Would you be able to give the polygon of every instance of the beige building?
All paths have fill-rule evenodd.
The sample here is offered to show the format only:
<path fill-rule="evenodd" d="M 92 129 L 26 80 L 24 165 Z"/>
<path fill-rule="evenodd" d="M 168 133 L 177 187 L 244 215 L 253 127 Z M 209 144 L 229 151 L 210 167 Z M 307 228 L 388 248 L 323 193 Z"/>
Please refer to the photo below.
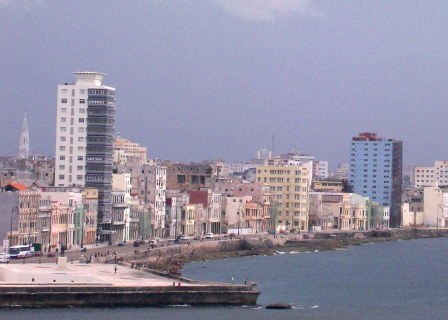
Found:
<path fill-rule="evenodd" d="M 260 166 L 257 168 L 256 175 L 257 182 L 269 185 L 269 191 L 271 195 L 271 206 L 276 206 L 276 217 L 271 217 L 274 221 L 274 228 L 278 231 L 282 230 L 295 231 L 301 230 L 304 231 L 308 230 L 308 212 L 309 190 L 311 167 L 311 162 L 305 162 L 301 163 L 295 162 L 289 162 L 289 163 Z"/>
<path fill-rule="evenodd" d="M 423 222 L 424 226 L 430 227 L 443 228 L 448 227 L 448 188 L 434 187 L 424 187 L 424 198 L 423 200 L 424 204 L 423 209 L 424 213 L 424 217 Z"/>
<path fill-rule="evenodd" d="M 438 160 L 434 162 L 434 166 L 430 167 L 419 166 L 415 167 L 414 172 L 414 186 L 418 188 L 422 187 L 431 186 L 431 187 L 436 186 L 448 186 L 448 161 L 442 161 Z"/>
<path fill-rule="evenodd" d="M 316 229 L 314 230 L 330 230 L 338 228 L 338 223 L 342 205 L 343 199 L 343 193 L 317 192 L 310 192 L 309 211 L 309 217 L 310 225 Z"/>
<path fill-rule="evenodd" d="M 324 180 L 320 181 L 321 180 L 315 180 L 317 181 L 312 181 L 312 184 L 311 189 L 316 192 L 333 192 L 338 193 L 342 192 L 343 188 L 343 184 L 342 181 L 328 181 Z"/>
<path fill-rule="evenodd" d="M 18 238 L 19 244 L 30 244 L 41 242 L 41 236 L 40 238 L 41 231 L 38 222 L 40 198 L 40 194 L 38 190 L 28 189 L 19 192 L 19 215 L 18 234 Z"/>
<path fill-rule="evenodd" d="M 417 202 L 405 202 L 402 206 L 402 216 L 403 214 L 402 226 L 406 228 L 407 227 L 419 227 L 423 226 L 424 222 L 423 204 L 421 202 L 415 203 Z"/>
<path fill-rule="evenodd" d="M 122 164 L 126 164 L 129 157 L 140 159 L 141 164 L 145 163 L 147 158 L 147 148 L 141 146 L 137 143 L 132 142 L 119 136 L 114 139 L 113 145 L 114 155 L 114 163 Z"/>

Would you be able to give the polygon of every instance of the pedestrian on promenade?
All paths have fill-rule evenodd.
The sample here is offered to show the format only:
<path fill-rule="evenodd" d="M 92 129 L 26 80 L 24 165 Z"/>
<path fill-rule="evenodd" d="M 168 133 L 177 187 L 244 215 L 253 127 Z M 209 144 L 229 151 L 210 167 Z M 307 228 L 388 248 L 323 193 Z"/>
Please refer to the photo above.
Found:
<path fill-rule="evenodd" d="M 234 282 L 234 275 L 232 275 L 231 279 L 232 285 Z"/>
<path fill-rule="evenodd" d="M 117 272 L 117 266 L 114 267 L 115 275 Z"/>
<path fill-rule="evenodd" d="M 245 276 L 245 279 L 244 284 L 247 285 L 247 276 Z"/>

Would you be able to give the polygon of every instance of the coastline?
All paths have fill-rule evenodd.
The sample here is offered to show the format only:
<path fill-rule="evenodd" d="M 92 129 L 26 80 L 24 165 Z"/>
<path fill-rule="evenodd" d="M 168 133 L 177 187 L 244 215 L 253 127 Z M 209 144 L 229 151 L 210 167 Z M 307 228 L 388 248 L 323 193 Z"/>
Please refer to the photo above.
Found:
<path fill-rule="evenodd" d="M 234 258 L 262 255 L 274 255 L 278 253 L 289 252 L 326 251 L 340 250 L 352 246 L 373 243 L 426 238 L 448 237 L 448 230 L 418 229 L 403 229 L 397 230 L 358 232 L 316 233 L 312 238 L 307 234 L 299 236 L 293 235 L 274 237 L 270 235 L 263 235 L 257 238 L 246 239 L 242 237 L 235 240 L 220 240 L 215 247 L 209 247 L 200 246 L 205 242 L 175 246 L 173 251 L 171 247 L 159 248 L 148 254 L 139 254 L 124 258 L 128 263 L 143 267 L 174 277 L 181 277 L 183 265 L 187 263 Z M 227 242 L 232 242 L 233 246 L 223 245 Z"/>

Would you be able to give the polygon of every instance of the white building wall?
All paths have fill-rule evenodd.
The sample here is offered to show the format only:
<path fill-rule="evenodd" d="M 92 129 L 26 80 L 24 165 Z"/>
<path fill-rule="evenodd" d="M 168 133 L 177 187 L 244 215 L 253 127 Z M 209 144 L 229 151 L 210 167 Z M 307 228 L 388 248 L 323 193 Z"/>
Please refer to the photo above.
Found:
<path fill-rule="evenodd" d="M 86 145 L 87 112 L 88 88 L 109 88 L 102 85 L 103 74 L 92 72 L 75 72 L 76 82 L 73 84 L 68 84 L 58 85 L 57 98 L 56 140 L 55 177 L 55 187 L 65 187 L 72 186 L 83 187 L 85 183 Z"/>
<path fill-rule="evenodd" d="M 425 187 L 424 190 L 424 217 L 423 222 L 424 226 L 433 227 L 437 227 L 437 221 L 439 221 L 439 226 L 441 221 L 443 209 L 443 194 L 442 190 L 438 187 Z"/>

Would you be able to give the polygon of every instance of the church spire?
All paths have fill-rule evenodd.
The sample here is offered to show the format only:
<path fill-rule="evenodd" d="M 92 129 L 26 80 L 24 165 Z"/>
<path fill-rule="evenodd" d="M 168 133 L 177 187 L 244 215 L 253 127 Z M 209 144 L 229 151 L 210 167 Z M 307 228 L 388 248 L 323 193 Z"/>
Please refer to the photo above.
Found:
<path fill-rule="evenodd" d="M 24 119 L 22 125 L 20 140 L 20 144 L 18 158 L 21 159 L 28 159 L 30 155 L 29 146 L 29 134 L 27 120 L 27 115 L 25 110 L 25 114 Z"/>

